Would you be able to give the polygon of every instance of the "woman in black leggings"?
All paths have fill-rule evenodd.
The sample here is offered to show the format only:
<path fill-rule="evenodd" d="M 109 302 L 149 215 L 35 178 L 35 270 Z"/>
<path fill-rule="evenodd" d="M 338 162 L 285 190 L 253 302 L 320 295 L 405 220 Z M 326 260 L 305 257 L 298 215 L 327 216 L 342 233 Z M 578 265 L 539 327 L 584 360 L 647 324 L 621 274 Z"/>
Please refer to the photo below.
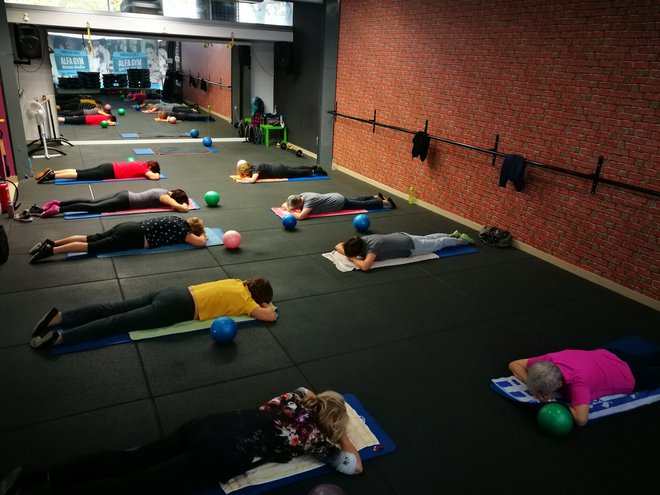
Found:
<path fill-rule="evenodd" d="M 64 169 L 54 170 L 46 168 L 34 176 L 39 184 L 57 179 L 67 179 L 83 181 L 92 181 L 113 179 L 146 178 L 152 180 L 158 180 L 161 178 L 160 171 L 160 164 L 156 161 L 135 161 L 131 162 L 115 162 L 103 163 L 94 167 L 85 169 Z"/>
<path fill-rule="evenodd" d="M 138 249 L 145 249 L 186 243 L 196 247 L 205 247 L 207 239 L 202 220 L 197 217 L 185 219 L 178 216 L 160 216 L 137 222 L 124 222 L 116 225 L 107 231 L 91 235 L 75 235 L 53 241 L 46 239 L 34 246 L 29 252 L 33 256 L 29 263 L 34 264 L 45 258 L 58 254 L 71 253 L 89 253 L 93 254 Z"/>

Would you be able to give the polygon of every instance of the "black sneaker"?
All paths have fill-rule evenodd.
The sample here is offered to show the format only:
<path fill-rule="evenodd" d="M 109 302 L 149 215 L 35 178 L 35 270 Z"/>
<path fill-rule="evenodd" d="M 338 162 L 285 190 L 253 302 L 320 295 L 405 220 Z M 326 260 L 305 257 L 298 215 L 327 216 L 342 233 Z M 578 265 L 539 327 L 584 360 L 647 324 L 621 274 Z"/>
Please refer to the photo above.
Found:
<path fill-rule="evenodd" d="M 48 243 L 42 243 L 42 244 L 38 251 L 34 254 L 29 263 L 31 264 L 35 264 L 39 261 L 45 258 L 49 257 L 53 255 L 53 245 Z"/>
<path fill-rule="evenodd" d="M 388 197 L 387 200 L 390 204 L 390 208 L 392 209 L 396 209 L 397 207 L 395 203 L 391 197 Z"/>
<path fill-rule="evenodd" d="M 20 222 L 28 223 L 33 221 L 33 219 L 29 212 L 30 211 L 26 209 L 14 215 L 14 219 Z"/>
<path fill-rule="evenodd" d="M 317 165 L 315 172 L 316 175 L 322 176 L 326 176 L 328 175 L 326 171 L 320 167 L 318 166 Z"/>
<path fill-rule="evenodd" d="M 49 331 L 48 325 L 55 317 L 59 312 L 58 308 L 53 307 L 45 314 L 37 324 L 34 329 L 32 334 L 32 338 L 39 337 L 44 337 L 45 333 Z"/>
<path fill-rule="evenodd" d="M 382 193 L 380 192 L 379 191 L 377 195 L 383 202 L 385 199 Z"/>
<path fill-rule="evenodd" d="M 55 244 L 49 239 L 44 239 L 44 240 L 34 245 L 28 252 L 31 256 L 35 254 L 41 249 L 42 245 L 47 244 L 51 244 L 51 245 Z"/>
<path fill-rule="evenodd" d="M 29 209 L 28 211 L 30 215 L 40 215 L 44 210 L 40 207 L 35 204 L 33 204 Z"/>

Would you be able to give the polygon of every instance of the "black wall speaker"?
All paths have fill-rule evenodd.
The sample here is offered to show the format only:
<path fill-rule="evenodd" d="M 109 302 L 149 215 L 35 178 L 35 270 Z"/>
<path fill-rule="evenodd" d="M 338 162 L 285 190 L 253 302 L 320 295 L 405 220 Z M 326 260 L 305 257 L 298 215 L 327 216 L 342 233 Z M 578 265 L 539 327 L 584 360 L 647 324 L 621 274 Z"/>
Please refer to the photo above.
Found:
<path fill-rule="evenodd" d="M 274 46 L 275 62 L 275 68 L 280 69 L 291 70 L 293 66 L 293 44 L 286 42 L 276 42 Z"/>
<path fill-rule="evenodd" d="M 238 48 L 239 66 L 251 66 L 251 46 L 240 46 L 239 44 Z"/>
<path fill-rule="evenodd" d="M 42 59 L 42 48 L 39 28 L 37 26 L 22 24 L 14 24 L 15 37 L 15 41 L 17 52 L 18 59 Z"/>

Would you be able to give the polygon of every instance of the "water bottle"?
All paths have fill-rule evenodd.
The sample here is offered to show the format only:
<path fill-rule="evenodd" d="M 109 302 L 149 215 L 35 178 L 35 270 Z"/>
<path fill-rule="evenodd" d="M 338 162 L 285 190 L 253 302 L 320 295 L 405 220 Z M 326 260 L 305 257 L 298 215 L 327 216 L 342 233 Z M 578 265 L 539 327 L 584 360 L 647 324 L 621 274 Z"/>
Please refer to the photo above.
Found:
<path fill-rule="evenodd" d="M 408 203 L 412 205 L 415 201 L 415 190 L 413 186 L 410 186 L 408 190 L 409 194 L 408 199 Z"/>

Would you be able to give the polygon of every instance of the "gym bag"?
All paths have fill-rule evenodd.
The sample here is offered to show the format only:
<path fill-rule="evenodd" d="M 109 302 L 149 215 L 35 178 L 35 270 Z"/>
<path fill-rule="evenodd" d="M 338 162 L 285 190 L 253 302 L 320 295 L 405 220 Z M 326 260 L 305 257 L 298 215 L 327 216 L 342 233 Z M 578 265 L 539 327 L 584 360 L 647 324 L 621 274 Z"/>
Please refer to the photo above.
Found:
<path fill-rule="evenodd" d="M 512 242 L 512 236 L 510 232 L 499 228 L 486 225 L 480 230 L 479 237 L 486 244 L 498 247 L 507 247 L 511 246 Z"/>

